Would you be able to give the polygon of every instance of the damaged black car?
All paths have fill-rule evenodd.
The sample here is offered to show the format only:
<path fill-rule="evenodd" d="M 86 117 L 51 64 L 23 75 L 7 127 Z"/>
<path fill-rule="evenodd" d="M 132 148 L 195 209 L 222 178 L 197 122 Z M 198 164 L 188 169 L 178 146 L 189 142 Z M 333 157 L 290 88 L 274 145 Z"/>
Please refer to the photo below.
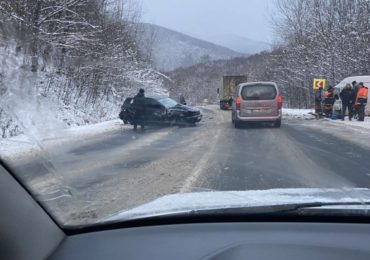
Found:
<path fill-rule="evenodd" d="M 163 124 L 182 125 L 193 125 L 201 121 L 202 117 L 201 111 L 197 108 L 184 105 L 178 103 L 174 100 L 168 97 L 164 96 L 157 96 L 153 97 L 148 97 L 144 98 L 144 101 L 140 108 L 140 114 L 141 112 L 140 119 L 144 121 L 145 125 Z M 125 100 L 120 112 L 119 117 L 126 124 L 135 125 L 138 111 L 137 106 L 135 106 L 134 99 L 130 97 Z"/>

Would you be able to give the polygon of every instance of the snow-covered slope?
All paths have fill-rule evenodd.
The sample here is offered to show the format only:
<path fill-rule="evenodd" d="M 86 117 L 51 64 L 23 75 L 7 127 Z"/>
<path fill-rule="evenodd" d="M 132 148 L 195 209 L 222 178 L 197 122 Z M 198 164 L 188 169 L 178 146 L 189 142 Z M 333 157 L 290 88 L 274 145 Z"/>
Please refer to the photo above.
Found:
<path fill-rule="evenodd" d="M 235 51 L 242 53 L 250 54 L 250 55 L 259 53 L 263 51 L 271 51 L 271 44 L 265 42 L 257 41 L 244 37 L 238 35 L 230 34 L 228 35 L 216 35 L 208 37 L 205 38 L 205 40 L 213 42 L 219 45 L 224 46 Z"/>
<path fill-rule="evenodd" d="M 167 94 L 167 90 L 162 87 L 162 80 L 164 76 L 149 68 L 133 68 L 124 75 L 128 82 L 127 86 L 122 86 L 120 95 L 109 95 L 97 94 L 97 100 L 94 102 L 87 102 L 86 94 L 82 93 L 78 93 L 78 89 L 73 87 L 74 83 L 65 75 L 57 73 L 56 69 L 50 64 L 45 66 L 44 70 L 36 73 L 32 73 L 24 62 L 28 57 L 22 54 L 16 52 L 16 44 L 13 42 L 0 41 L 0 138 L 8 138 L 23 133 L 32 138 L 37 139 L 47 133 L 73 126 L 77 126 L 101 122 L 112 119 L 117 118 L 122 102 L 125 97 L 134 95 L 139 88 L 145 88 L 148 94 Z M 68 83 L 71 89 L 69 95 L 60 95 L 64 90 Z"/>
<path fill-rule="evenodd" d="M 149 24 L 143 24 L 144 37 L 141 40 L 141 49 L 147 56 L 150 51 L 149 55 L 151 58 L 155 67 L 160 70 L 166 71 L 170 71 L 180 67 L 186 67 L 191 66 L 207 59 L 213 60 L 226 59 L 234 57 L 243 56 L 243 54 L 237 52 L 229 49 L 206 41 L 200 40 L 184 34 L 160 26 Z M 152 42 L 152 50 L 150 47 Z"/>

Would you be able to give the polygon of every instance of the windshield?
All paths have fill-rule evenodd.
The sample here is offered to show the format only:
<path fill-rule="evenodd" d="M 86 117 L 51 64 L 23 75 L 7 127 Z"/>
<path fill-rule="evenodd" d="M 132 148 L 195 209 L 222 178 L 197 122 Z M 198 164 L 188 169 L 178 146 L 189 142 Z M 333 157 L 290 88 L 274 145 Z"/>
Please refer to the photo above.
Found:
<path fill-rule="evenodd" d="M 275 99 L 277 94 L 275 86 L 271 85 L 254 85 L 250 86 L 246 86 L 242 88 L 241 95 L 244 100 L 270 100 Z"/>
<path fill-rule="evenodd" d="M 370 105 L 369 99 L 370 65 L 370 5 L 368 0 L 305 0 L 237 0 L 233 1 L 219 0 L 155 0 L 0 0 L 0 160 L 60 226 L 72 228 L 105 224 L 109 220 L 121 221 L 150 215 L 203 210 L 247 208 L 264 211 L 261 207 L 298 208 L 302 205 L 368 204 L 370 184 Z M 22 205 L 9 194 L 15 205 Z M 329 206 L 327 216 L 332 216 Z"/>
<path fill-rule="evenodd" d="M 167 108 L 170 108 L 176 106 L 178 103 L 174 100 L 170 98 L 161 98 L 163 99 L 159 99 L 158 101 Z"/>

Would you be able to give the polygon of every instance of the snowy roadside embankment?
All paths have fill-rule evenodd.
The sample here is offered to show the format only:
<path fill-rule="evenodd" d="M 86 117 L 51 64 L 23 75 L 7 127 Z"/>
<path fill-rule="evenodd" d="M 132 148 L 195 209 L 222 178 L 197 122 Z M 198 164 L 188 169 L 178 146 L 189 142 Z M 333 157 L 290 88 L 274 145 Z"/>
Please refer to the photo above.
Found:
<path fill-rule="evenodd" d="M 76 126 L 95 124 L 117 118 L 119 111 L 124 99 L 137 93 L 139 88 L 144 88 L 147 94 L 163 95 L 168 94 L 162 83 L 164 76 L 147 66 L 133 66 L 126 69 L 120 79 L 125 82 L 118 88 L 110 78 L 102 85 L 93 85 L 97 83 L 87 81 L 82 86 L 77 75 L 71 75 L 66 72 L 62 72 L 50 62 L 44 61 L 43 69 L 32 73 L 27 62 L 30 57 L 18 51 L 16 42 L 2 40 L 0 37 L 0 58 L 1 62 L 0 71 L 0 140 L 16 136 L 24 133 L 29 135 L 34 133 L 41 136 L 57 129 L 63 129 Z"/>
<path fill-rule="evenodd" d="M 109 134 L 113 132 L 121 131 L 125 128 L 130 128 L 127 126 L 123 125 L 121 120 L 112 120 L 92 125 L 88 125 L 54 130 L 40 136 L 33 134 L 25 134 L 5 139 L 0 139 L 0 158 L 11 159 L 13 160 L 19 157 L 25 158 L 26 157 L 31 157 L 43 151 L 46 151 L 53 147 L 57 147 L 59 145 L 70 143 L 74 143 L 99 136 L 103 134 Z"/>
<path fill-rule="evenodd" d="M 365 121 L 361 122 L 354 119 L 351 121 L 349 121 L 347 117 L 345 121 L 339 120 L 333 120 L 327 119 L 331 121 L 330 122 L 350 128 L 354 128 L 369 129 L 370 131 L 370 117 L 365 117 Z"/>
<path fill-rule="evenodd" d="M 315 119 L 315 116 L 313 115 L 314 111 L 313 109 L 293 109 L 283 108 L 282 114 L 283 112 L 283 118 L 294 119 Z"/>
<path fill-rule="evenodd" d="M 2 63 L 0 71 L 0 140 L 16 136 L 25 133 L 29 136 L 35 133 L 41 136 L 57 129 L 64 129 L 71 126 L 75 126 L 98 123 L 104 121 L 112 119 L 117 117 L 120 105 L 112 100 L 102 100 L 95 104 L 83 102 L 71 102 L 57 96 L 64 89 L 60 88 L 70 81 L 63 75 L 57 74 L 52 66 L 48 66 L 42 71 L 35 73 L 30 72 L 24 64 L 25 55 L 16 52 L 16 43 L 8 43 L 0 47 L 0 56 Z"/>
<path fill-rule="evenodd" d="M 288 119 L 294 119 L 302 126 L 316 130 L 328 135 L 342 139 L 368 149 L 370 148 L 370 137 L 369 133 L 370 127 L 370 117 L 366 117 L 364 122 L 360 122 L 356 120 L 349 121 L 347 116 L 345 121 L 339 120 L 334 120 L 326 118 L 316 120 L 315 116 L 313 114 L 314 111 L 309 109 L 283 109 L 283 118 Z"/>
<path fill-rule="evenodd" d="M 314 111 L 313 109 L 283 109 L 283 118 L 292 119 L 305 119 L 307 120 L 314 119 L 317 118 L 313 115 Z M 365 117 L 365 121 L 363 122 L 358 121 L 354 119 L 350 122 L 347 116 L 345 121 L 339 120 L 331 120 L 333 119 L 324 118 L 324 120 L 337 125 L 350 128 L 355 128 L 370 129 L 370 117 Z"/>

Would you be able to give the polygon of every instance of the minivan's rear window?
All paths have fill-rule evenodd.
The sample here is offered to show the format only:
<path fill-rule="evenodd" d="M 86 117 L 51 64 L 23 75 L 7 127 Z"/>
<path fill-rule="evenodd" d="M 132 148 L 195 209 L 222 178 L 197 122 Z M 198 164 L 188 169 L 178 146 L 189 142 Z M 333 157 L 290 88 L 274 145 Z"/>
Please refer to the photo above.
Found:
<path fill-rule="evenodd" d="M 241 92 L 242 99 L 245 100 L 272 100 L 276 98 L 277 93 L 276 89 L 274 85 L 265 85 L 260 84 L 256 85 L 252 85 L 244 86 Z"/>

